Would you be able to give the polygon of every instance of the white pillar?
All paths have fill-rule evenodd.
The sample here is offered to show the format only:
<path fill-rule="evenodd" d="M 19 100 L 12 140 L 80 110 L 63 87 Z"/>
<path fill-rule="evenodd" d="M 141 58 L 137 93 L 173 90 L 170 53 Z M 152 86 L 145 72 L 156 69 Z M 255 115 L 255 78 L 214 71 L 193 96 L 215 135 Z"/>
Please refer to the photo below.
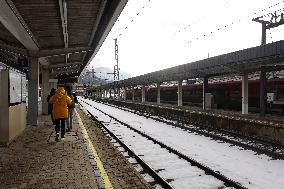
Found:
<path fill-rule="evenodd" d="M 38 113 L 38 104 L 39 90 L 38 92 L 39 84 L 39 65 L 38 58 L 35 58 L 33 57 L 29 59 L 28 82 L 28 107 L 27 124 L 32 125 L 37 125 Z"/>
<path fill-rule="evenodd" d="M 141 88 L 142 92 L 142 103 L 145 103 L 145 85 L 142 85 L 142 90 Z"/>
<path fill-rule="evenodd" d="M 248 114 L 248 74 L 244 74 L 246 75 L 241 76 L 242 80 L 242 114 Z"/>
<path fill-rule="evenodd" d="M 178 81 L 178 106 L 182 106 L 183 102 L 182 101 L 182 80 L 180 81 Z"/>
<path fill-rule="evenodd" d="M 157 104 L 160 104 L 160 83 L 157 83 Z"/>
<path fill-rule="evenodd" d="M 109 92 L 109 98 L 112 98 L 112 95 L 111 97 L 112 93 L 112 89 L 110 87 Z"/>
<path fill-rule="evenodd" d="M 132 88 L 132 101 L 136 100 L 135 99 L 135 90 L 133 86 Z"/>
<path fill-rule="evenodd" d="M 120 88 L 117 88 L 117 100 L 121 100 L 121 92 Z"/>
<path fill-rule="evenodd" d="M 42 95 L 41 99 L 42 103 L 42 113 L 43 115 L 47 115 L 48 113 L 48 106 L 47 97 L 49 93 L 48 83 L 49 79 L 49 69 L 47 68 L 42 68 Z"/>
<path fill-rule="evenodd" d="M 2 70 L 0 70 L 0 144 L 6 145 L 9 141 L 9 107 L 8 94 L 9 86 L 8 88 L 9 75 L 9 71 L 8 69 Z"/>

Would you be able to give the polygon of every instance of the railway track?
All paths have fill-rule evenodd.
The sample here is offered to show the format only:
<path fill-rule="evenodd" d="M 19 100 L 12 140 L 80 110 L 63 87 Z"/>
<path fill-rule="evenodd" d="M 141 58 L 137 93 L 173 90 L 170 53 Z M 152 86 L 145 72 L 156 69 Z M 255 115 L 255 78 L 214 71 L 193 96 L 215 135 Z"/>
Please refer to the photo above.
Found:
<path fill-rule="evenodd" d="M 125 111 L 141 116 L 148 118 L 176 127 L 192 132 L 209 137 L 213 139 L 218 140 L 235 145 L 241 147 L 245 149 L 252 150 L 259 154 L 264 154 L 269 156 L 275 159 L 280 159 L 284 160 L 284 146 L 282 145 L 270 142 L 247 136 L 242 136 L 239 134 L 219 129 L 218 130 L 208 127 L 200 125 L 193 125 L 185 123 L 181 119 L 177 121 L 169 120 L 165 117 L 163 118 L 152 115 L 148 113 L 136 111 L 131 109 L 114 105 L 106 102 L 101 101 L 99 102 L 119 109 Z"/>
<path fill-rule="evenodd" d="M 188 156 L 156 139 L 137 129 L 128 124 L 82 100 L 81 103 L 84 108 L 86 108 L 93 118 L 97 120 L 104 129 L 122 146 L 128 151 L 130 155 L 138 159 L 137 161 L 142 164 L 145 169 L 150 172 L 152 176 L 156 179 L 163 188 L 216 188 L 234 187 L 235 188 L 246 188 L 237 182 L 230 179 L 224 175 L 210 168 Z M 135 155 L 136 152 L 140 155 Z M 177 172 L 176 170 L 182 170 Z M 145 160 L 138 160 L 143 159 Z"/>

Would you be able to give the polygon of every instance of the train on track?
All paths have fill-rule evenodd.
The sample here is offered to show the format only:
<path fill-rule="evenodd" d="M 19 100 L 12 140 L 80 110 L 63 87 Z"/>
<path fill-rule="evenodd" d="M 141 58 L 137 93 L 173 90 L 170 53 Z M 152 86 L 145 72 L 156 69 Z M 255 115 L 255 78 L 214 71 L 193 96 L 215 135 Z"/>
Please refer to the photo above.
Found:
<path fill-rule="evenodd" d="M 208 88 L 208 93 L 211 93 L 213 105 L 213 108 L 232 110 L 241 110 L 242 106 L 242 84 L 240 80 L 238 81 L 229 81 L 209 83 Z M 275 112 L 279 112 L 284 113 L 284 78 L 271 78 L 267 80 L 267 104 L 268 110 Z M 203 98 L 203 87 L 202 83 L 188 83 L 184 85 L 182 89 L 183 97 L 183 105 L 189 105 L 202 106 Z M 260 89 L 259 79 L 255 79 L 253 80 L 249 80 L 248 86 L 249 110 L 255 112 L 259 112 L 259 101 Z M 161 103 L 176 104 L 178 99 L 177 92 L 177 85 L 169 86 L 161 85 L 161 90 L 160 95 Z M 157 87 L 146 87 L 146 101 L 151 102 L 157 102 Z M 141 89 L 135 89 L 134 96 L 136 100 L 141 100 Z M 127 99 L 131 100 L 133 95 L 131 91 L 126 91 Z"/>

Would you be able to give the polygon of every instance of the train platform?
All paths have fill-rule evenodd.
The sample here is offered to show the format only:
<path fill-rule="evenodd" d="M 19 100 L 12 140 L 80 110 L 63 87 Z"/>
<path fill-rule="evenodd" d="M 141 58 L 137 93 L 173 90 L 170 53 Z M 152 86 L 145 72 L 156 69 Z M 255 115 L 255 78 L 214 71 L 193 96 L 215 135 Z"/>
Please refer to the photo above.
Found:
<path fill-rule="evenodd" d="M 80 109 L 76 108 L 76 112 L 74 116 L 74 126 L 73 130 L 65 134 L 65 139 L 55 143 L 55 136 L 54 127 L 50 120 L 50 116 L 39 116 L 38 126 L 29 126 L 7 147 L 0 147 L 0 189 L 37 188 L 134 188 L 151 188 L 151 187 L 109 141 L 94 124 Z"/>
<path fill-rule="evenodd" d="M 238 119 L 243 119 L 260 122 L 267 123 L 271 123 L 272 125 L 283 126 L 284 128 L 284 123 L 283 116 L 284 114 L 273 114 L 267 113 L 265 117 L 259 115 L 259 113 L 251 112 L 247 114 L 242 114 L 242 112 L 240 111 L 229 110 L 213 108 L 209 110 L 203 110 L 202 107 L 196 106 L 192 106 L 188 105 L 178 106 L 173 104 L 167 103 L 162 103 L 158 104 L 154 102 L 145 102 L 143 103 L 130 100 L 127 100 L 126 103 L 133 104 L 141 105 L 152 106 L 169 109 L 173 109 L 187 111 L 193 111 L 205 113 L 214 115 L 218 116 L 235 118 Z"/>
<path fill-rule="evenodd" d="M 196 106 L 190 106 L 186 105 L 181 107 L 168 104 L 165 104 L 161 106 L 169 107 L 173 107 L 181 109 L 197 111 L 204 112 L 209 112 L 213 114 L 218 114 L 222 116 L 230 116 L 240 118 L 255 120 L 262 122 L 271 122 L 274 124 L 284 125 L 283 114 L 272 114 L 268 113 L 263 117 L 262 115 L 261 117 L 259 113 L 251 112 L 247 113 L 249 114 L 242 114 L 242 112 L 240 111 L 233 110 L 229 110 L 213 108 L 209 110 L 204 110 L 200 107 Z"/>
<path fill-rule="evenodd" d="M 169 104 L 159 104 L 151 102 L 146 102 L 144 103 L 132 101 L 122 101 L 101 99 L 103 101 L 114 104 L 119 106 L 123 106 L 142 112 L 146 112 L 151 114 L 165 117 L 180 122 L 185 122 L 190 123 L 201 126 L 207 128 L 217 129 L 219 131 L 228 131 L 233 133 L 237 133 L 244 136 L 248 136 L 254 138 L 280 144 L 284 144 L 284 125 L 283 116 L 279 115 L 271 115 L 267 114 L 264 118 L 255 113 L 250 113 L 246 115 L 241 114 L 241 112 L 216 109 L 204 110 L 200 107 L 188 106 L 180 106 Z"/>

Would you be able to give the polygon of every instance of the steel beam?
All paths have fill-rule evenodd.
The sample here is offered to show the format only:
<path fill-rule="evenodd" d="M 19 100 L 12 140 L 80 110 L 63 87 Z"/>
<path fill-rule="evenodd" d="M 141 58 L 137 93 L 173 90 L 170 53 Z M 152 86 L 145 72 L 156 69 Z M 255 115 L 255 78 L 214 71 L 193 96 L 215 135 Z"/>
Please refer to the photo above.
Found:
<path fill-rule="evenodd" d="M 69 69 L 71 70 L 65 69 L 67 70 L 62 70 L 54 72 L 51 73 L 52 76 L 61 74 L 74 72 L 78 72 L 78 69 Z"/>
<path fill-rule="evenodd" d="M 60 56 L 68 54 L 79 53 L 84 53 L 88 51 L 92 51 L 93 50 L 89 47 L 73 47 L 71 48 L 55 49 L 48 49 L 40 50 L 37 54 L 36 52 L 35 56 L 40 57 L 45 57 Z"/>
<path fill-rule="evenodd" d="M 18 54 L 25 56 L 29 55 L 28 54 L 28 51 L 25 49 L 20 48 L 5 44 L 0 43 L 0 49 L 2 49 L 13 53 Z"/>
<path fill-rule="evenodd" d="M 69 63 L 65 63 L 53 64 L 49 65 L 49 68 L 58 68 L 72 66 L 79 65 L 83 63 L 81 62 L 73 62 Z"/>
<path fill-rule="evenodd" d="M 68 42 L 69 44 L 68 28 L 67 15 L 67 4 L 66 0 L 59 0 L 60 13 L 61 17 L 62 29 L 64 42 L 65 48 L 68 48 L 69 47 Z M 65 56 L 65 60 L 66 64 L 68 62 L 69 54 L 66 54 Z"/>

